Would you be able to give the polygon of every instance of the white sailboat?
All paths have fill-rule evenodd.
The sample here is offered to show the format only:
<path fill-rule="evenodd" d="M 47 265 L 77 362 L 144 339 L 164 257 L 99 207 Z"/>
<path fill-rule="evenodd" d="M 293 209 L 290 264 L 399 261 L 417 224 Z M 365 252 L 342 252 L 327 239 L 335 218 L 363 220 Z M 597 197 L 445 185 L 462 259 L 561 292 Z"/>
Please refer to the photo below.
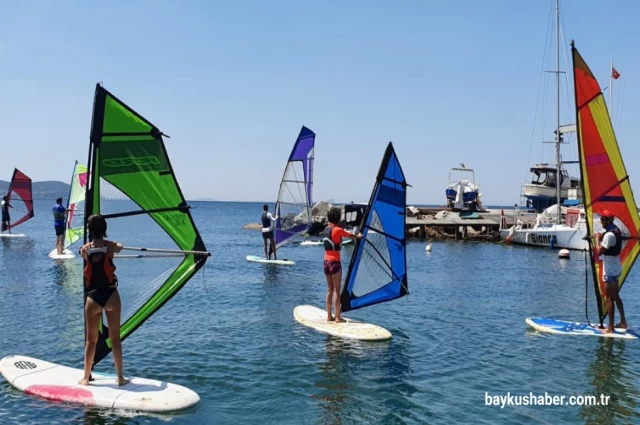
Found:
<path fill-rule="evenodd" d="M 501 239 L 511 243 L 526 245 L 579 250 L 588 250 L 588 243 L 583 239 L 586 235 L 585 213 L 582 205 L 571 209 L 562 207 L 562 178 L 555 178 L 556 204 L 548 208 L 543 212 L 538 214 L 535 226 L 531 228 L 525 228 L 521 223 L 517 223 L 510 228 L 500 228 Z M 563 139 L 562 135 L 575 130 L 575 125 L 560 125 L 560 118 L 560 43 L 559 0 L 556 0 L 556 68 L 554 72 L 556 77 L 556 119 L 555 142 L 555 176 L 563 176 L 562 160 L 560 154 L 560 147 Z M 566 215 L 563 221 L 563 209 Z"/>

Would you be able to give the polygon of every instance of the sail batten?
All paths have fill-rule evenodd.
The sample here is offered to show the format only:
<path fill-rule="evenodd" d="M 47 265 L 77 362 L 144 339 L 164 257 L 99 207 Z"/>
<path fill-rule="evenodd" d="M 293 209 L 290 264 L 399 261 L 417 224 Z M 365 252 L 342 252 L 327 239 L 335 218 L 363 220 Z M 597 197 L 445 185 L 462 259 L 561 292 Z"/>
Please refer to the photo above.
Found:
<path fill-rule="evenodd" d="M 129 268 L 122 266 L 116 271 L 119 281 L 127 281 L 127 289 L 137 286 L 130 281 L 135 281 L 141 294 L 123 296 L 123 317 L 120 335 L 123 341 L 156 312 L 184 286 L 205 263 L 209 254 L 196 227 L 169 160 L 161 133 L 154 125 L 98 84 L 95 95 L 88 165 L 88 182 L 85 206 L 85 221 L 91 214 L 100 213 L 108 220 L 110 230 L 124 222 L 128 224 L 121 237 L 141 239 L 152 237 L 163 239 L 162 243 L 184 252 L 180 258 L 160 260 L 164 269 L 168 265 L 169 269 L 155 275 L 150 282 L 141 280 L 148 278 L 140 276 L 147 268 Z M 94 366 L 112 350 L 107 328 L 103 322 L 100 328 L 99 340 L 94 361 Z M 84 234 L 85 242 L 91 238 L 85 226 Z M 125 301 L 133 304 L 127 309 L 124 305 Z"/>
<path fill-rule="evenodd" d="M 572 43 L 572 53 L 574 73 L 574 87 L 577 121 L 577 133 L 582 187 L 587 221 L 587 235 L 603 231 L 598 215 L 605 209 L 612 211 L 615 216 L 615 223 L 621 230 L 623 237 L 623 246 L 620 256 L 622 270 L 618 283 L 620 289 L 624 285 L 626 278 L 639 254 L 638 231 L 640 227 L 640 219 L 626 169 L 612 125 L 604 97 L 598 82 L 582 57 Z M 603 295 L 604 291 L 602 260 L 595 251 L 592 242 L 589 246 L 592 275 L 597 302 L 599 318 L 601 325 L 607 314 L 606 302 Z"/>
<path fill-rule="evenodd" d="M 278 248 L 287 243 L 293 238 L 307 232 L 311 226 L 312 218 L 311 209 L 312 205 L 313 168 L 315 144 L 315 133 L 303 125 L 290 154 L 280 186 L 276 203 L 275 211 L 277 218 L 274 231 L 275 244 Z"/>
<path fill-rule="evenodd" d="M 385 152 L 371 196 L 360 226 L 363 238 L 357 241 L 349 265 L 341 296 L 341 308 L 344 312 L 395 299 L 405 296 L 408 292 L 406 257 L 405 216 L 407 183 L 392 144 L 390 142 Z"/>

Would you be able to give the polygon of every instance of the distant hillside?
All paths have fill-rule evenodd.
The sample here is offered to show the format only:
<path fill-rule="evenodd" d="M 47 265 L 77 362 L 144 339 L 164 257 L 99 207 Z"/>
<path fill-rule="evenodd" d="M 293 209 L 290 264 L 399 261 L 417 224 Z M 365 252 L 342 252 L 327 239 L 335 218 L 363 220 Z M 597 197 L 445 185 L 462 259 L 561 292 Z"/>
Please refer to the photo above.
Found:
<path fill-rule="evenodd" d="M 196 197 L 198 198 L 188 199 L 189 200 L 194 201 L 211 202 L 217 202 L 217 200 L 213 198 L 209 197 Z"/>
<path fill-rule="evenodd" d="M 33 182 L 33 199 L 54 199 L 60 196 L 66 199 L 70 189 L 70 185 L 66 183 L 58 181 L 44 181 L 40 182 Z M 0 194 L 6 194 L 11 182 L 0 180 Z"/>

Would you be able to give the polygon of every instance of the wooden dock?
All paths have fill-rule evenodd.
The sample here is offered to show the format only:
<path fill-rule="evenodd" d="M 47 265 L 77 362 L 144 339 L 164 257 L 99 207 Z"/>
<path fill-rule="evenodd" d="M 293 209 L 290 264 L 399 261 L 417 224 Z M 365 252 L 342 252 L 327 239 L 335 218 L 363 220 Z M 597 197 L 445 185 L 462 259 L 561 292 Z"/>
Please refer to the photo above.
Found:
<path fill-rule="evenodd" d="M 443 208 L 438 209 L 407 207 L 406 227 L 407 235 L 411 237 L 441 239 L 467 239 L 496 241 L 500 239 L 499 230 L 502 222 L 504 227 L 508 228 L 515 224 L 519 219 L 525 227 L 531 227 L 535 222 L 535 215 L 530 213 L 511 210 L 506 211 L 500 210 L 488 210 L 471 214 L 458 212 Z"/>
<path fill-rule="evenodd" d="M 524 227 L 532 227 L 535 223 L 535 213 L 512 210 L 488 210 L 471 214 L 458 212 L 445 208 L 424 208 L 408 207 L 406 211 L 406 237 L 414 238 L 479 240 L 496 241 L 500 239 L 499 232 L 501 221 L 507 229 L 516 224 L 518 220 L 522 221 Z M 324 225 L 317 221 L 309 232 L 310 236 L 317 236 L 322 232 Z M 242 229 L 259 230 L 263 227 L 258 222 L 244 225 Z"/>

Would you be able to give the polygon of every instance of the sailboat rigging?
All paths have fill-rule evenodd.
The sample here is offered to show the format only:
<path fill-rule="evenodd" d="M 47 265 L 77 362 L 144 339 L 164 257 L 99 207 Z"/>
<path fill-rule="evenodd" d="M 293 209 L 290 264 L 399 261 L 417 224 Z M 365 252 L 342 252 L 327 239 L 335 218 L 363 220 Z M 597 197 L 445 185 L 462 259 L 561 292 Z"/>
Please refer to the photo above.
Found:
<path fill-rule="evenodd" d="M 352 254 L 341 295 L 341 311 L 345 312 L 397 299 L 408 294 L 408 281 L 407 277 L 405 223 L 406 217 L 406 189 L 408 185 L 391 141 L 387 147 L 379 169 L 372 193 L 360 226 L 363 237 L 357 241 Z M 365 340 L 383 340 L 391 338 L 391 333 L 385 329 L 375 325 L 346 318 L 346 323 L 327 322 L 325 311 L 310 305 L 301 305 L 294 308 L 294 317 L 299 323 L 336 336 Z"/>
<path fill-rule="evenodd" d="M 556 50 L 555 55 L 556 62 L 555 77 L 556 94 L 555 139 L 555 166 L 544 164 L 539 164 L 531 169 L 537 174 L 538 179 L 530 184 L 524 185 L 525 195 L 529 198 L 535 197 L 548 198 L 548 194 L 542 193 L 552 189 L 549 187 L 553 181 L 555 203 L 537 216 L 536 225 L 532 228 L 526 228 L 521 225 L 515 224 L 510 228 L 500 227 L 500 237 L 508 243 L 557 248 L 565 248 L 577 250 L 588 250 L 587 244 L 583 238 L 586 233 L 583 208 L 577 207 L 567 211 L 567 220 L 563 223 L 562 216 L 562 191 L 573 191 L 577 193 L 578 187 L 578 181 L 569 177 L 568 173 L 562 168 L 562 164 L 572 163 L 576 161 L 562 161 L 560 150 L 564 134 L 575 131 L 575 125 L 561 125 L 560 116 L 560 55 L 560 13 L 559 0 L 555 1 Z M 541 175 L 545 176 L 543 185 L 539 180 Z"/>
<path fill-rule="evenodd" d="M 597 80 L 572 42 L 572 50 L 579 158 L 586 217 L 589 267 L 585 269 L 585 281 L 588 282 L 588 270 L 590 269 L 596 297 L 599 326 L 595 326 L 590 323 L 588 315 L 588 298 L 585 303 L 585 312 L 588 322 L 583 324 L 540 318 L 527 318 L 526 322 L 535 329 L 546 332 L 576 335 L 590 335 L 633 339 L 640 338 L 640 332 L 636 329 L 619 330 L 605 334 L 602 330 L 603 322 L 608 313 L 604 295 L 604 288 L 602 260 L 594 248 L 592 235 L 603 231 L 600 221 L 600 213 L 606 209 L 614 213 L 616 226 L 622 231 L 622 248 L 619 255 L 622 270 L 618 280 L 618 288 L 621 289 L 640 252 L 640 219 L 626 169 L 612 125 L 607 106 L 601 89 Z"/>

